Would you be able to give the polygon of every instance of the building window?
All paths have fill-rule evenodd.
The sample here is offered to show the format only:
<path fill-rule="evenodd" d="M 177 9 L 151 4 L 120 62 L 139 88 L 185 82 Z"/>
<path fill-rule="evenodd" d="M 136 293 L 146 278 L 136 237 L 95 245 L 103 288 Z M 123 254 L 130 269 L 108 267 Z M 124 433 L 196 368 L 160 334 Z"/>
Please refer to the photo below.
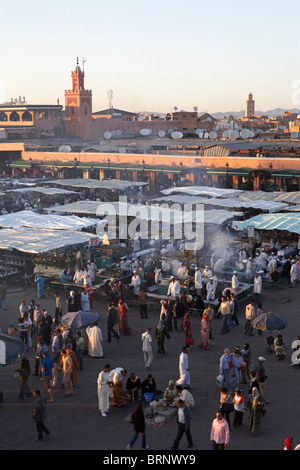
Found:
<path fill-rule="evenodd" d="M 20 121 L 20 117 L 19 114 L 15 111 L 13 111 L 10 116 L 10 121 L 15 121 L 13 122 Z"/>

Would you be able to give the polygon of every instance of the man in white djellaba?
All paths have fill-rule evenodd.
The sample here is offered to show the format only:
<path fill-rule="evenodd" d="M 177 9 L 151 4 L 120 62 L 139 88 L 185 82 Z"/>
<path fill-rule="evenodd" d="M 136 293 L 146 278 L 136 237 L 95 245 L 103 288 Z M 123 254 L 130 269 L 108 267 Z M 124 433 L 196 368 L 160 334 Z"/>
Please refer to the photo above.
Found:
<path fill-rule="evenodd" d="M 135 272 L 137 271 L 133 271 L 133 275 L 131 281 L 131 285 L 132 285 L 134 290 L 134 294 L 138 294 L 140 290 L 141 281 L 140 276 Z"/>
<path fill-rule="evenodd" d="M 176 385 L 180 385 L 184 388 L 190 389 L 190 380 L 189 363 L 188 354 L 189 348 L 186 344 L 183 348 L 179 358 L 179 372 L 180 378 L 177 380 Z"/>
<path fill-rule="evenodd" d="M 237 271 L 234 271 L 233 274 L 231 284 L 232 289 L 236 291 L 236 290 L 240 290 L 239 282 L 238 280 Z"/>
<path fill-rule="evenodd" d="M 180 284 L 178 280 L 177 279 L 176 281 L 174 276 L 171 276 L 171 280 L 169 284 L 167 295 L 175 298 L 176 297 L 180 297 Z"/>
<path fill-rule="evenodd" d="M 295 260 L 292 260 L 291 262 L 290 275 L 291 287 L 296 287 L 296 283 L 298 278 L 297 273 L 297 267 L 295 263 Z"/>
<path fill-rule="evenodd" d="M 89 355 L 93 357 L 104 357 L 103 349 L 102 347 L 103 337 L 101 329 L 97 326 L 97 322 L 95 322 L 92 326 L 88 326 L 86 330 L 89 342 L 88 343 L 88 347 Z"/>
<path fill-rule="evenodd" d="M 197 295 L 201 295 L 202 287 L 202 278 L 201 269 L 200 271 L 198 267 L 195 267 L 194 284 L 194 286 L 196 290 Z"/>
<path fill-rule="evenodd" d="M 106 364 L 103 370 L 99 375 L 97 381 L 97 388 L 98 402 L 99 410 L 100 410 L 103 417 L 106 417 L 109 410 L 109 393 L 110 385 L 113 383 L 109 381 L 109 377 L 110 365 Z"/>
<path fill-rule="evenodd" d="M 151 332 L 151 328 L 150 327 L 142 334 L 141 338 L 142 342 L 142 351 L 143 351 L 145 367 L 148 369 L 150 368 L 153 358 L 152 341 L 152 337 L 150 333 Z"/>
<path fill-rule="evenodd" d="M 214 281 L 213 277 L 211 277 L 209 281 L 206 285 L 206 287 L 207 295 L 206 300 L 215 300 L 216 288 L 216 284 Z"/>

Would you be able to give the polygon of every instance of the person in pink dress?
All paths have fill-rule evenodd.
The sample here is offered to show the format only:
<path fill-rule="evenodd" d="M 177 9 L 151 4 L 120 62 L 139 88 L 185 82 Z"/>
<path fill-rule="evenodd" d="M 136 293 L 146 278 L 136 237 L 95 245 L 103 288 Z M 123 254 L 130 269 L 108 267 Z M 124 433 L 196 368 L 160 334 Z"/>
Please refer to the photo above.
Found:
<path fill-rule="evenodd" d="M 209 337 L 210 327 L 209 316 L 207 315 L 203 315 L 201 322 L 201 332 L 202 340 L 199 346 L 199 347 L 203 347 L 206 350 L 210 349 L 209 348 Z"/>

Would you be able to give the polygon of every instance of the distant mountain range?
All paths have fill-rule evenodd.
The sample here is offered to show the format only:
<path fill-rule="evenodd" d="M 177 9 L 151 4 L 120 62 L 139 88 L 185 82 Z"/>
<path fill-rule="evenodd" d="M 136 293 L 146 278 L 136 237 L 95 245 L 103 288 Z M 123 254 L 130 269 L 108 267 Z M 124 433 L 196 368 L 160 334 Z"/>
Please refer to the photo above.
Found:
<path fill-rule="evenodd" d="M 300 110 L 296 108 L 290 109 L 281 108 L 277 108 L 272 110 L 264 111 L 255 110 L 255 115 L 259 116 L 263 115 L 264 116 L 274 117 L 275 116 L 281 116 L 287 111 L 298 114 L 300 114 Z M 208 113 L 212 116 L 217 119 L 221 119 L 225 117 L 232 116 L 230 115 L 237 117 L 244 117 L 245 115 L 245 110 L 243 110 L 238 112 L 232 111 L 226 112 Z M 204 113 L 199 113 L 200 116 L 205 113 L 203 112 Z"/>

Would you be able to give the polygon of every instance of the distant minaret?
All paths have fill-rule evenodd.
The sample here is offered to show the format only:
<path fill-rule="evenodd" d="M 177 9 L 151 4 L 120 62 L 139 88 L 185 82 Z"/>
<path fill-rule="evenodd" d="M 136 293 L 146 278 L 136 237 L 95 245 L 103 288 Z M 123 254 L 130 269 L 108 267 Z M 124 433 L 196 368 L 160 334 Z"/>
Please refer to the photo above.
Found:
<path fill-rule="evenodd" d="M 246 117 L 249 118 L 254 117 L 255 113 L 255 100 L 254 102 L 252 93 L 249 93 L 248 98 L 248 99 L 246 102 Z"/>

